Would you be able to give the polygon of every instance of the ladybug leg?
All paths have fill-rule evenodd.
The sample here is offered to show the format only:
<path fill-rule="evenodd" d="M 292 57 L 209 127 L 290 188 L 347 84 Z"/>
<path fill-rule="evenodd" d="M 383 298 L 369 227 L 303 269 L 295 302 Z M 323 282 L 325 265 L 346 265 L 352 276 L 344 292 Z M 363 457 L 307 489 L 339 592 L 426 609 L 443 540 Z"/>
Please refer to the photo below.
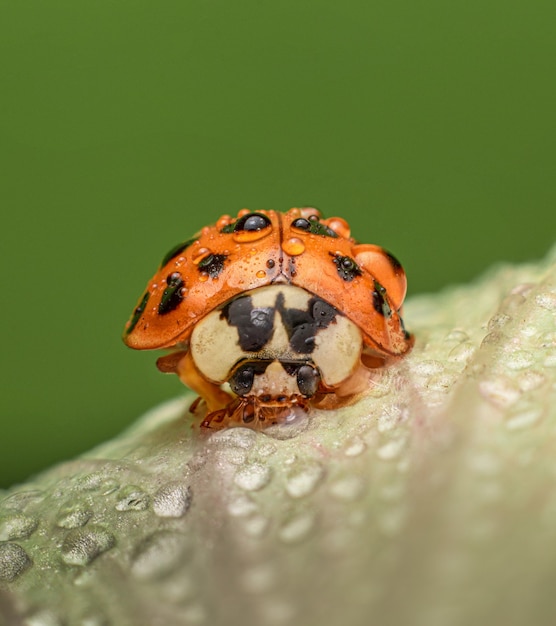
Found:
<path fill-rule="evenodd" d="M 162 357 L 157 364 L 162 371 L 171 371 L 175 372 L 183 383 L 205 400 L 207 407 L 207 412 L 211 413 L 227 406 L 232 401 L 232 397 L 220 388 L 220 386 L 207 380 L 200 374 L 195 366 L 190 351 L 178 353 L 179 357 L 172 355 L 168 355 L 173 357 L 172 368 L 164 367 L 167 363 L 161 359 L 171 360 L 167 357 Z"/>

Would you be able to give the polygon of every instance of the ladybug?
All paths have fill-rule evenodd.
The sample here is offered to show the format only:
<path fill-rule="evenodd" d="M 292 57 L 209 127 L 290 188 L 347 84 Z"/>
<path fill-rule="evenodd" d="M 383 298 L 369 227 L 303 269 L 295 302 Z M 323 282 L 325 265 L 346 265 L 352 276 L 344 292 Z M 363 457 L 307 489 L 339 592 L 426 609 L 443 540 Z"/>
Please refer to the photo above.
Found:
<path fill-rule="evenodd" d="M 196 236 L 173 247 L 164 257 L 155 276 L 151 279 L 125 328 L 124 343 L 134 349 L 170 349 L 171 353 L 158 359 L 157 366 L 162 372 L 173 372 L 200 397 L 194 404 L 195 409 L 203 399 L 207 410 L 201 426 L 245 425 L 257 427 L 294 420 L 313 406 L 330 408 L 362 391 L 369 383 L 369 368 L 379 367 L 409 352 L 414 338 L 405 330 L 400 312 L 406 291 L 406 278 L 403 268 L 393 256 L 377 245 L 356 243 L 345 220 L 339 217 L 324 219 L 316 208 L 293 208 L 287 212 L 240 210 L 236 218 L 224 214 L 214 225 L 203 228 Z"/>

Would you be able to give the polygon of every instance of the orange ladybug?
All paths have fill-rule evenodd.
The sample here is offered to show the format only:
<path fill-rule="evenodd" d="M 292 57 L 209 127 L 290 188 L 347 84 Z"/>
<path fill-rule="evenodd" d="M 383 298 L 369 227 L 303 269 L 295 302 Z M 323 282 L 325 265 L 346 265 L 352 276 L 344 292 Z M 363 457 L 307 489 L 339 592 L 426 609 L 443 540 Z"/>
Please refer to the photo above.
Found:
<path fill-rule="evenodd" d="M 255 426 L 292 421 L 313 406 L 334 407 L 335 400 L 356 394 L 369 384 L 368 367 L 378 367 L 410 351 L 414 338 L 405 330 L 400 312 L 406 291 L 406 274 L 397 260 L 380 246 L 356 243 L 345 220 L 337 216 L 325 220 L 315 208 L 294 208 L 286 212 L 241 210 L 235 219 L 225 214 L 214 225 L 203 228 L 197 235 L 168 251 L 125 327 L 124 342 L 133 349 L 172 349 L 171 353 L 157 360 L 160 371 L 173 372 L 206 402 L 207 413 L 202 424 L 205 428 L 232 424 Z"/>

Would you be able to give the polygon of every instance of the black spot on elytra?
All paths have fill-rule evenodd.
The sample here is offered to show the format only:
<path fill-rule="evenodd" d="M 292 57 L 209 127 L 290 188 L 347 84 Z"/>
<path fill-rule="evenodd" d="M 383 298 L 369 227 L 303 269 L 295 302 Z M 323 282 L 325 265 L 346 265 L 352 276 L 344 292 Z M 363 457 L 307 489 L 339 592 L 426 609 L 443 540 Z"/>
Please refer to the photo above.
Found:
<path fill-rule="evenodd" d="M 319 221 L 317 216 L 311 216 L 313 219 L 298 218 L 292 222 L 292 227 L 312 234 L 325 236 L 334 238 L 338 237 L 337 233 Z"/>
<path fill-rule="evenodd" d="M 198 267 L 199 271 L 203 272 L 208 273 L 211 278 L 217 278 L 222 271 L 224 267 L 224 263 L 228 256 L 221 254 L 210 254 L 199 262 Z"/>
<path fill-rule="evenodd" d="M 174 272 L 167 277 L 166 281 L 168 286 L 164 290 L 158 309 L 159 315 L 164 315 L 176 309 L 184 298 L 183 292 L 184 282 L 179 272 Z"/>
<path fill-rule="evenodd" d="M 185 250 L 195 242 L 197 239 L 196 237 L 176 245 L 167 252 L 162 261 L 160 267 L 164 267 L 166 264 Z"/>
<path fill-rule="evenodd" d="M 332 256 L 332 261 L 336 266 L 338 273 L 343 280 L 348 282 L 353 281 L 355 277 L 361 275 L 362 271 L 356 262 L 350 257 L 330 253 Z"/>
<path fill-rule="evenodd" d="M 375 280 L 374 285 L 375 289 L 372 293 L 372 297 L 373 307 L 379 314 L 389 319 L 392 315 L 392 310 L 385 297 L 386 295 L 386 289 Z"/>
<path fill-rule="evenodd" d="M 223 233 L 230 233 L 244 231 L 250 232 L 251 231 L 259 231 L 271 225 L 270 219 L 266 216 L 260 213 L 249 213 L 234 222 L 223 227 L 220 232 Z"/>
<path fill-rule="evenodd" d="M 137 324 L 145 309 L 150 296 L 150 294 L 147 290 L 143 296 L 139 305 L 135 309 L 131 319 L 129 325 L 126 330 L 126 335 L 132 332 Z"/>
<path fill-rule="evenodd" d="M 403 269 L 401 264 L 395 256 L 388 252 L 388 251 L 384 250 L 384 251 L 392 266 L 395 271 L 397 272 Z"/>

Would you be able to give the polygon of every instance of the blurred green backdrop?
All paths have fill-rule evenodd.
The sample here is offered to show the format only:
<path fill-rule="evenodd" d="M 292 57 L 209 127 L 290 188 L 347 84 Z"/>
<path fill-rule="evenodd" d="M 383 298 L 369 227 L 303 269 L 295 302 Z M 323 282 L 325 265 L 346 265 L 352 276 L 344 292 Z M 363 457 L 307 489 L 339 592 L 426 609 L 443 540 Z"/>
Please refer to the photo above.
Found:
<path fill-rule="evenodd" d="M 539 258 L 555 241 L 556 51 L 556 4 L 551 0 L 382 1 L 364 0 L 190 0 L 95 2 L 21 0 L 1 2 L 0 19 L 0 134 L 2 209 L 2 272 L 0 485 L 7 486 L 61 459 L 68 458 L 119 432 L 150 406 L 183 392 L 177 378 L 157 373 L 154 354 L 128 351 L 120 342 L 121 329 L 164 251 L 227 211 L 312 205 L 347 218 L 359 240 L 385 245 L 402 260 L 409 274 L 410 293 L 439 289 L 448 283 L 468 281 L 494 263 Z"/>

